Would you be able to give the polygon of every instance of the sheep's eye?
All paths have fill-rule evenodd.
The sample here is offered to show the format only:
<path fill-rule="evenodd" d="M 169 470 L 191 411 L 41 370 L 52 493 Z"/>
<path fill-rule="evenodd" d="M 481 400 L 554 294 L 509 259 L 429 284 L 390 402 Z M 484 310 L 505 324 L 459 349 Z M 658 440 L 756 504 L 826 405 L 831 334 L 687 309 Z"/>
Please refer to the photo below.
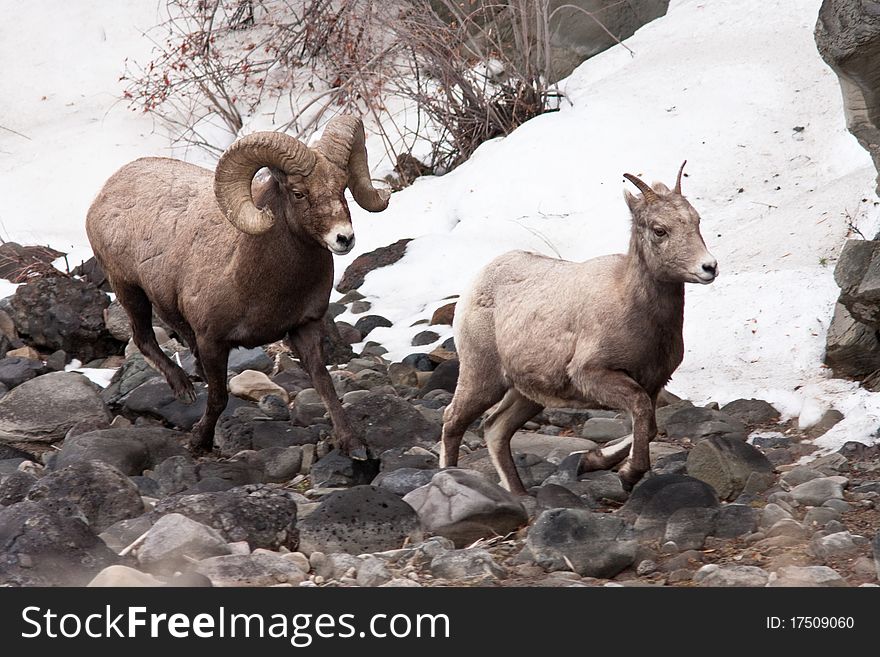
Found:
<path fill-rule="evenodd" d="M 663 228 L 658 226 L 653 228 L 653 232 L 656 237 L 661 238 L 667 235 L 667 231 Z"/>
<path fill-rule="evenodd" d="M 306 193 L 302 191 L 298 190 L 293 190 L 292 193 L 295 199 L 300 200 L 305 199 L 306 197 Z"/>

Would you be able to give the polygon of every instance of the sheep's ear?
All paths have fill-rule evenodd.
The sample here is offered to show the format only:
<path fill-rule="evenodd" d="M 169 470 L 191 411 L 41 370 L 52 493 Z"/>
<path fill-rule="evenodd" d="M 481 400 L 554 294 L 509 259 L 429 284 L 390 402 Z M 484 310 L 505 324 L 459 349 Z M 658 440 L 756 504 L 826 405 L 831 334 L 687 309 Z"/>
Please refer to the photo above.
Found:
<path fill-rule="evenodd" d="M 625 189 L 623 190 L 624 198 L 630 210 L 631 214 L 635 217 L 639 208 L 641 201 L 634 195 Z"/>
<path fill-rule="evenodd" d="M 661 182 L 655 182 L 651 187 L 657 192 L 663 194 L 669 194 L 670 192 L 669 188 L 665 184 Z"/>

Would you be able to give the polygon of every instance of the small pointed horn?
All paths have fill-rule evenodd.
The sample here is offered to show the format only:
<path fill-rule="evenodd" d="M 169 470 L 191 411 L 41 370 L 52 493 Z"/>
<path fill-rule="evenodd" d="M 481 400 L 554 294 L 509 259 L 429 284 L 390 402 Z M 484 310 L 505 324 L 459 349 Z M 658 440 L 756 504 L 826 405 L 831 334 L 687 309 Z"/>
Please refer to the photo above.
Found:
<path fill-rule="evenodd" d="M 684 168 L 688 160 L 685 160 L 682 164 L 679 170 L 674 191 L 677 194 L 681 195 L 681 180 Z"/>
<path fill-rule="evenodd" d="M 637 187 L 641 191 L 646 202 L 650 203 L 656 201 L 658 197 L 654 190 L 647 184 L 634 175 L 628 173 L 624 173 L 623 176 Z"/>

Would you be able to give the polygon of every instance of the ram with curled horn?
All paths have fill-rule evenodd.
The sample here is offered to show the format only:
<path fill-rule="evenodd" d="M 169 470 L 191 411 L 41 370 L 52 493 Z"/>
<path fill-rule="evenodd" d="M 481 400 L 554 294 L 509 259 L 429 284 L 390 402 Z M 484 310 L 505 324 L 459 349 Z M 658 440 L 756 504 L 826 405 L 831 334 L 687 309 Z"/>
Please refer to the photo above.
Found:
<path fill-rule="evenodd" d="M 349 115 L 333 118 L 314 149 L 283 133 L 259 132 L 240 138 L 222 154 L 215 172 L 171 158 L 142 158 L 122 167 L 105 184 L 88 212 L 86 224 L 89 241 L 131 323 L 134 342 L 147 360 L 163 374 L 179 400 L 194 401 L 194 387 L 187 374 L 160 349 L 151 326 L 153 309 L 184 340 L 196 358 L 197 372 L 208 385 L 207 408 L 193 430 L 192 446 L 199 451 L 212 448 L 215 425 L 228 400 L 226 377 L 229 350 L 237 346 L 254 347 L 284 338 L 296 351 L 331 416 L 339 449 L 356 457 L 366 457 L 365 447 L 354 433 L 336 395 L 322 355 L 323 320 L 333 283 L 333 254 L 344 255 L 353 248 L 355 239 L 345 193 L 347 187 L 360 207 L 375 213 L 388 207 L 389 192 L 375 189 L 370 180 L 362 121 Z M 272 176 L 262 183 L 254 182 L 255 173 L 267 166 Z"/>

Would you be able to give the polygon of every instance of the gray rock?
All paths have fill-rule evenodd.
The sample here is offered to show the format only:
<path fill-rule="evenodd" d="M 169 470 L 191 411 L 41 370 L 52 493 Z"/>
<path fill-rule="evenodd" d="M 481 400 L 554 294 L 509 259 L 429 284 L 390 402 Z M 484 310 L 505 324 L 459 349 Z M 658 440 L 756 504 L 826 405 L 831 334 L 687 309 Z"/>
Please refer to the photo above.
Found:
<path fill-rule="evenodd" d="M 573 428 L 580 427 L 590 419 L 594 415 L 590 410 L 578 408 L 547 408 L 542 413 L 548 422 L 555 426 L 563 428 Z"/>
<path fill-rule="evenodd" d="M 480 538 L 507 534 L 524 525 L 528 520 L 527 512 L 517 497 L 490 481 L 480 473 L 461 469 L 449 469 L 436 473 L 429 484 L 414 490 L 404 497 L 404 501 L 416 510 L 424 528 L 430 533 L 446 537 L 454 541 L 457 547 L 462 547 Z"/>
<path fill-rule="evenodd" d="M 502 579 L 507 576 L 507 571 L 495 561 L 490 553 L 483 549 L 471 549 L 467 550 L 452 550 L 435 556 L 430 563 L 430 571 L 434 577 L 450 580 L 457 582 L 462 580 L 474 578 Z"/>
<path fill-rule="evenodd" d="M 597 514 L 586 510 L 572 509 L 551 509 L 541 513 L 533 526 L 529 529 L 526 545 L 535 563 L 548 570 L 573 570 L 582 576 L 612 578 L 634 562 L 637 546 L 622 519 L 608 514 Z"/>
<path fill-rule="evenodd" d="M 357 571 L 363 563 L 361 558 L 357 556 L 345 553 L 332 553 L 328 554 L 318 551 L 314 551 L 308 557 L 311 568 L 315 574 L 327 580 L 337 580 L 351 573 L 357 574 Z"/>
<path fill-rule="evenodd" d="M 770 576 L 767 586 L 772 587 L 844 587 L 848 586 L 847 582 L 834 570 L 826 566 L 784 566 Z"/>
<path fill-rule="evenodd" d="M 72 505 L 50 505 L 33 501 L 25 501 L 6 507 L 0 507 L 0 583 L 13 586 L 83 586 L 103 568 L 116 563 L 117 557 L 93 532 L 84 520 L 79 509 Z"/>
<path fill-rule="evenodd" d="M 832 498 L 825 501 L 821 507 L 830 508 L 839 512 L 840 513 L 845 513 L 852 510 L 852 506 L 847 502 L 842 499 Z"/>
<path fill-rule="evenodd" d="M 766 537 L 770 538 L 780 536 L 801 539 L 808 537 L 808 531 L 803 525 L 792 518 L 784 518 L 771 525 L 765 532 Z"/>
<path fill-rule="evenodd" d="M 418 333 L 412 338 L 411 345 L 414 346 L 422 346 L 431 344 L 439 339 L 439 334 L 433 331 L 425 330 Z"/>
<path fill-rule="evenodd" d="M 872 374 L 880 368 L 880 344 L 876 329 L 858 320 L 843 303 L 837 302 L 827 334 L 824 361 L 837 377 L 864 377 Z M 861 240 L 847 240 L 841 259 L 847 253 L 850 244 L 866 244 Z M 841 270 L 841 264 L 845 260 L 838 260 L 837 270 Z"/>
<path fill-rule="evenodd" d="M 77 507 L 95 533 L 101 532 L 119 520 L 137 517 L 144 512 L 143 502 L 135 485 L 123 473 L 109 465 L 99 461 L 77 462 L 63 469 L 46 474 L 29 489 L 27 500 L 40 502 L 47 507 L 62 508 Z"/>
<path fill-rule="evenodd" d="M 623 502 L 627 500 L 629 495 L 624 489 L 619 476 L 616 473 L 608 471 L 597 471 L 583 474 L 579 476 L 578 481 L 585 485 L 581 490 L 589 495 L 592 499 L 599 500 L 604 499 L 619 502 Z"/>
<path fill-rule="evenodd" d="M 841 411 L 831 408 L 826 410 L 817 422 L 806 429 L 806 433 L 809 438 L 814 439 L 823 435 L 845 418 Z"/>
<path fill-rule="evenodd" d="M 122 520 L 115 523 L 99 534 L 99 538 L 114 552 L 118 554 L 149 530 L 152 524 L 149 514 L 145 514 L 135 518 Z"/>
<path fill-rule="evenodd" d="M 362 338 L 366 338 L 369 333 L 374 329 L 378 327 L 390 327 L 393 325 L 391 321 L 379 315 L 367 315 L 357 320 L 354 326 L 361 334 Z"/>
<path fill-rule="evenodd" d="M 632 432 L 631 422 L 627 419 L 619 418 L 610 418 L 592 417 L 585 422 L 580 433 L 581 437 L 591 440 L 598 443 L 604 443 L 627 435 Z"/>
<path fill-rule="evenodd" d="M 628 501 L 618 512 L 623 517 L 633 522 L 636 530 L 658 536 L 663 536 L 668 519 L 681 508 L 716 508 L 719 504 L 717 496 L 713 488 L 700 480 L 683 475 L 658 475 L 642 480 L 633 490 Z"/>
<path fill-rule="evenodd" d="M 113 565 L 102 570 L 86 585 L 90 588 L 111 588 L 124 587 L 128 588 L 141 587 L 161 587 L 165 585 L 165 582 L 153 576 L 123 565 Z"/>
<path fill-rule="evenodd" d="M 535 454 L 523 453 L 513 453 L 514 460 L 519 474 L 525 487 L 528 489 L 534 486 L 539 486 L 552 474 L 558 469 L 556 465 L 542 459 Z"/>
<path fill-rule="evenodd" d="M 372 486 L 357 486 L 350 489 L 335 492 L 325 497 L 318 508 L 308 515 L 300 524 L 300 551 L 308 555 L 317 550 L 325 553 L 340 552 L 357 554 L 387 550 L 401 547 L 406 541 L 417 542 L 421 540 L 421 529 L 416 511 L 395 494 Z"/>
<path fill-rule="evenodd" d="M 179 455 L 165 459 L 153 470 L 152 477 L 159 485 L 162 496 L 179 493 L 195 485 L 198 480 L 196 465 L 190 456 Z"/>
<path fill-rule="evenodd" d="M 733 439 L 742 441 L 746 440 L 747 428 L 745 424 L 732 416 L 717 410 L 697 407 L 686 407 L 678 410 L 669 417 L 665 424 L 665 432 L 669 438 L 678 439 L 688 438 L 695 443 L 711 436 L 727 436 Z"/>
<path fill-rule="evenodd" d="M 872 549 L 876 571 L 877 578 L 880 579 L 880 533 L 877 533 L 874 538 L 872 544 Z"/>
<path fill-rule="evenodd" d="M 104 324 L 103 311 L 110 303 L 109 297 L 92 284 L 78 278 L 59 276 L 42 276 L 31 278 L 17 288 L 14 295 L 8 299 L 7 310 L 19 334 L 28 345 L 50 352 L 61 349 L 84 362 L 120 353 L 122 345 L 107 330 Z"/>
<path fill-rule="evenodd" d="M 438 471 L 437 469 L 430 469 L 408 468 L 406 467 L 386 472 L 382 472 L 373 480 L 372 485 L 382 488 L 402 497 L 419 487 L 427 485 Z"/>
<path fill-rule="evenodd" d="M 767 528 L 772 526 L 779 521 L 783 519 L 787 519 L 792 517 L 791 513 L 786 509 L 775 503 L 769 503 L 762 509 L 761 513 L 760 526 L 763 528 Z"/>
<path fill-rule="evenodd" d="M 383 560 L 372 556 L 368 556 L 362 559 L 357 569 L 356 581 L 358 586 L 367 587 L 375 587 L 380 586 L 391 580 L 394 577 Z"/>
<path fill-rule="evenodd" d="M 274 362 L 261 347 L 257 347 L 249 349 L 241 347 L 230 350 L 227 368 L 227 370 L 238 374 L 247 370 L 254 370 L 268 374 L 271 373 L 274 367 Z"/>
<path fill-rule="evenodd" d="M 824 561 L 827 561 L 831 559 L 851 557 L 857 555 L 859 551 L 857 544 L 853 541 L 853 535 L 847 531 L 840 531 L 824 536 L 817 536 L 812 539 L 810 545 L 812 551 L 815 556 Z"/>
<path fill-rule="evenodd" d="M 691 580 L 697 585 L 703 587 L 765 587 L 770 576 L 767 572 L 759 567 L 751 566 L 725 564 L 721 565 L 715 564 L 707 564 L 698 569 Z"/>
<path fill-rule="evenodd" d="M 306 579 L 307 575 L 291 560 L 276 554 L 263 552 L 246 555 L 233 555 L 217 556 L 202 560 L 195 567 L 196 572 L 208 578 L 214 587 L 264 587 L 282 584 L 297 586 Z"/>
<path fill-rule="evenodd" d="M 754 508 L 744 504 L 728 504 L 720 507 L 715 518 L 715 528 L 713 534 L 720 538 L 734 538 L 754 532 L 757 528 L 758 514 Z"/>
<path fill-rule="evenodd" d="M 679 509 L 669 516 L 665 528 L 664 541 L 673 541 L 681 550 L 702 549 L 706 537 L 715 532 L 715 520 L 717 512 L 715 508 L 696 507 L 692 508 L 683 508 Z"/>
<path fill-rule="evenodd" d="M 779 421 L 780 413 L 770 404 L 764 400 L 756 399 L 738 399 L 727 404 L 720 409 L 721 412 L 733 417 L 749 426 L 756 426 Z"/>
<path fill-rule="evenodd" d="M 411 405 L 401 398 L 389 395 L 375 394 L 358 401 L 345 409 L 355 431 L 364 441 L 372 453 L 378 454 L 387 449 L 398 447 L 418 445 L 433 446 L 440 437 L 441 426 L 437 423 L 430 422 Z"/>
<path fill-rule="evenodd" d="M 433 371 L 422 389 L 423 394 L 430 391 L 437 390 L 443 390 L 450 393 L 454 393 L 456 388 L 459 374 L 460 364 L 459 359 L 450 359 L 439 364 Z"/>
<path fill-rule="evenodd" d="M 538 507 L 542 509 L 563 508 L 585 509 L 590 507 L 582 498 L 563 486 L 551 483 L 545 484 L 538 489 L 536 498 Z"/>
<path fill-rule="evenodd" d="M 24 500 L 29 490 L 38 479 L 32 474 L 27 472 L 15 471 L 8 476 L 0 480 L 0 506 L 8 506 Z"/>
<path fill-rule="evenodd" d="M 794 487 L 811 480 L 824 477 L 822 473 L 814 469 L 807 466 L 796 466 L 781 476 L 780 480 L 790 487 Z"/>
<path fill-rule="evenodd" d="M 37 461 L 36 457 L 31 453 L 16 447 L 0 442 L 0 461 L 15 459 L 19 459 L 31 461 Z"/>
<path fill-rule="evenodd" d="M 842 90 L 847 126 L 863 148 L 868 151 L 874 162 L 875 169 L 880 170 L 880 122 L 877 118 L 880 102 L 878 96 L 880 89 L 876 73 L 876 54 L 880 37 L 880 17 L 874 5 L 853 0 L 826 1 L 820 7 L 814 35 L 817 47 L 823 59 L 837 75 Z M 866 301 L 876 299 L 869 295 Z"/>
<path fill-rule="evenodd" d="M 252 547 L 274 549 L 281 547 L 296 549 L 298 536 L 296 528 L 297 508 L 294 492 L 260 485 L 248 485 L 225 491 L 170 496 L 158 502 L 151 516 L 156 519 L 169 513 L 179 513 L 217 530 L 228 542 L 247 541 Z"/>
<path fill-rule="evenodd" d="M 843 499 L 843 484 L 835 477 L 826 477 L 813 479 L 798 485 L 791 489 L 790 493 L 792 497 L 800 503 L 806 505 L 818 506 L 830 499 Z"/>
<path fill-rule="evenodd" d="M 259 468 L 245 461 L 217 461 L 205 460 L 198 464 L 196 469 L 199 480 L 216 479 L 223 480 L 229 484 L 222 490 L 226 490 L 250 484 L 262 484 L 263 474 Z"/>
<path fill-rule="evenodd" d="M 89 461 L 101 461 L 111 465 L 127 475 L 138 475 L 173 456 L 182 456 L 188 454 L 183 446 L 189 438 L 185 434 L 159 427 L 130 427 L 93 431 L 66 438 L 52 465 L 52 469 L 59 469 L 78 462 Z"/>
<path fill-rule="evenodd" d="M 109 384 L 100 394 L 103 401 L 109 405 L 115 405 L 125 400 L 130 393 L 148 381 L 161 378 L 161 374 L 147 363 L 139 352 L 128 356 L 122 366 L 114 375 Z"/>
<path fill-rule="evenodd" d="M 63 438 L 69 429 L 79 422 L 86 420 L 90 421 L 109 422 L 111 417 L 95 386 L 83 375 L 71 372 L 53 372 L 27 381 L 8 393 L 0 399 L 0 440 L 15 442 L 38 442 L 53 443 Z"/>
<path fill-rule="evenodd" d="M 198 560 L 231 553 L 227 544 L 217 531 L 180 514 L 172 513 L 159 518 L 147 533 L 145 539 L 138 549 L 138 562 L 146 571 L 162 574 L 170 574 L 187 566 L 190 559 Z"/>
<path fill-rule="evenodd" d="M 130 392 L 124 401 L 123 408 L 130 414 L 158 417 L 174 427 L 189 431 L 201 417 L 207 405 L 207 386 L 202 383 L 194 383 L 196 401 L 190 405 L 176 399 L 170 387 L 164 379 L 151 379 Z M 256 406 L 250 402 L 230 395 L 226 408 L 222 412 L 226 415 L 232 414 L 237 408 L 244 406 Z"/>
<path fill-rule="evenodd" d="M 355 460 L 342 454 L 338 450 L 334 450 L 314 463 L 310 470 L 310 476 L 313 487 L 345 487 L 369 484 L 378 473 L 378 463 L 374 460 Z"/>
<path fill-rule="evenodd" d="M 9 357 L 0 359 L 0 383 L 8 389 L 11 389 L 46 372 L 46 368 L 41 361 L 18 357 Z"/>
<path fill-rule="evenodd" d="M 742 441 L 726 436 L 709 436 L 697 443 L 691 450 L 687 458 L 687 470 L 688 474 L 709 484 L 715 489 L 721 499 L 734 499 L 743 492 L 748 482 L 752 481 L 750 492 L 754 493 L 763 491 L 775 482 L 774 467 L 764 455 L 754 447 Z"/>
<path fill-rule="evenodd" d="M 841 516 L 839 512 L 831 508 L 823 507 L 811 507 L 806 513 L 803 520 L 803 524 L 809 528 L 822 528 L 832 521 L 839 521 Z"/>
<path fill-rule="evenodd" d="M 302 464 L 303 456 L 302 447 L 294 446 L 290 447 L 271 447 L 254 452 L 252 462 L 263 470 L 263 481 L 281 483 L 289 481 L 299 473 Z"/>

